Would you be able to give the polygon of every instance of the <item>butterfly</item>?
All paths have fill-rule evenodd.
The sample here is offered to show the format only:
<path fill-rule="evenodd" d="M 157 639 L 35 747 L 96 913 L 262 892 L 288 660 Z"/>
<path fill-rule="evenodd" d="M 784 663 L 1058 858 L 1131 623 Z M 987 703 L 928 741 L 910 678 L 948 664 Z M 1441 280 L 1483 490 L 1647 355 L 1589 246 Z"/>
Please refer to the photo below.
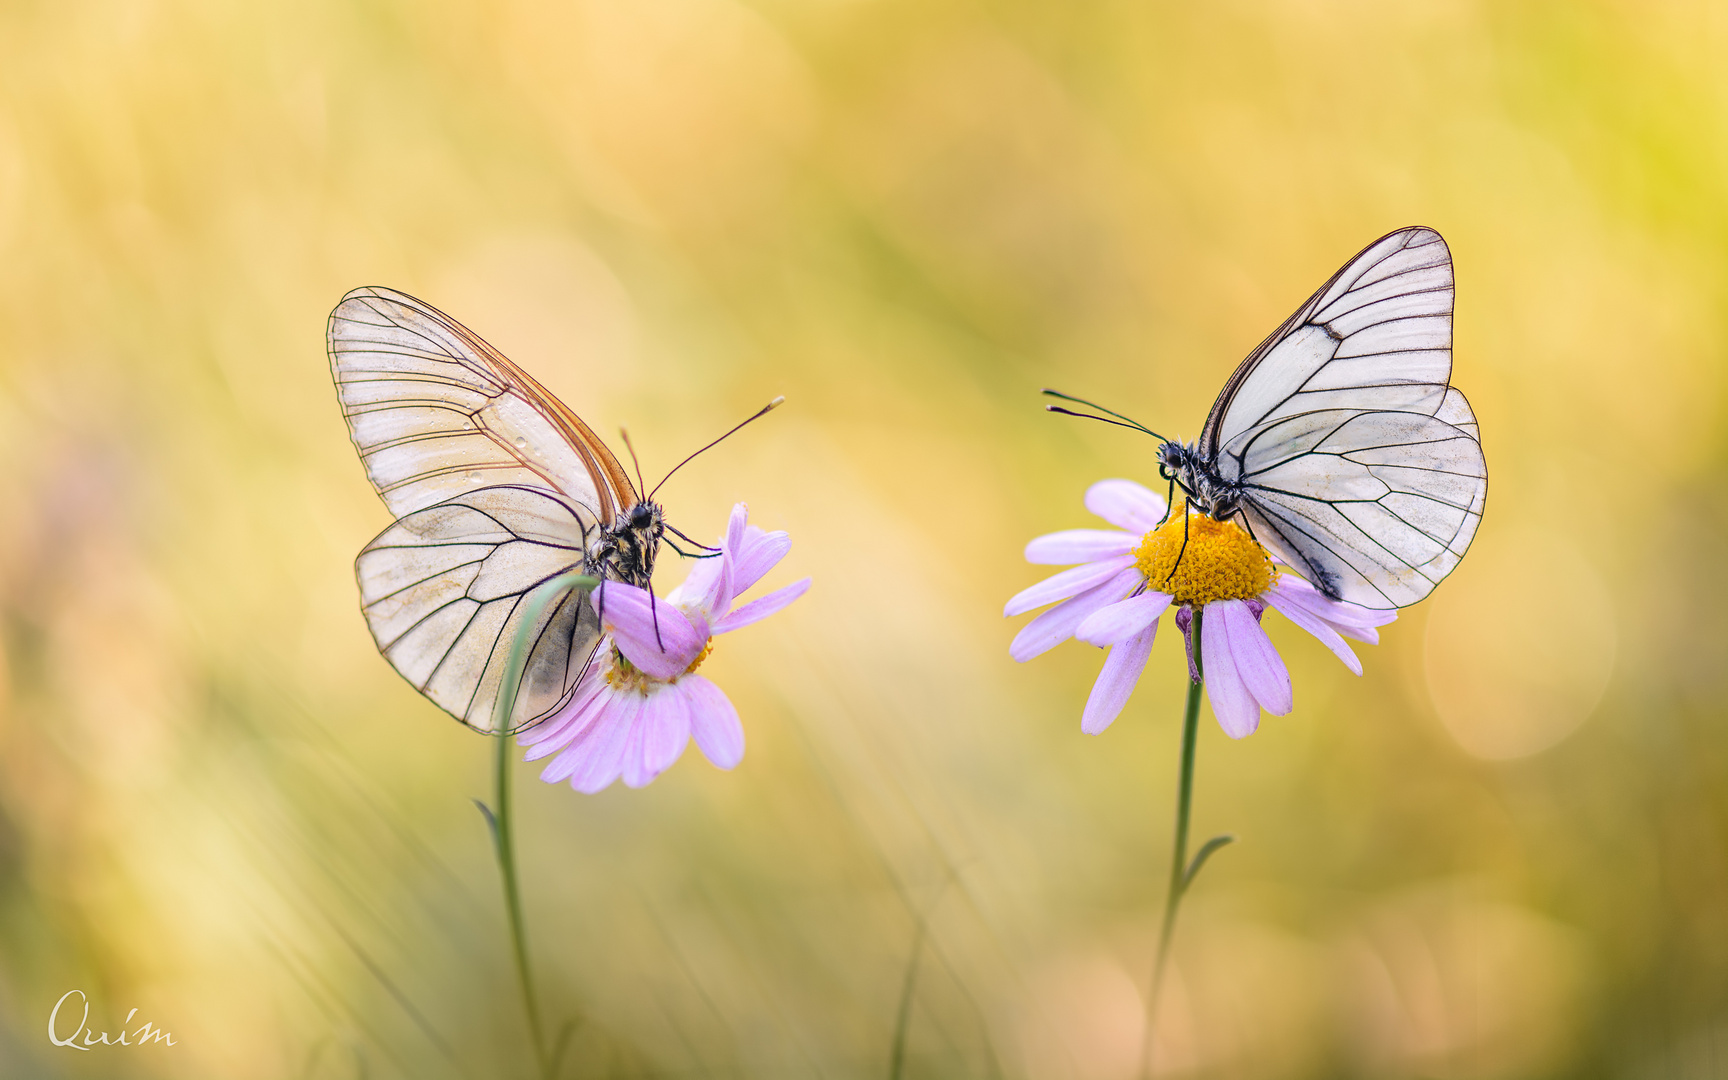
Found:
<path fill-rule="evenodd" d="M 1476 418 L 1463 394 L 1450 385 L 1454 280 L 1450 251 L 1438 231 L 1410 226 L 1376 240 L 1347 263 L 1241 362 L 1220 392 L 1195 442 L 1171 441 L 1110 410 L 1050 390 L 1045 393 L 1090 406 L 1157 438 L 1160 475 L 1183 492 L 1192 507 L 1216 520 L 1239 519 L 1257 541 L 1329 597 L 1384 611 L 1420 602 L 1458 564 L 1478 528 L 1485 503 L 1487 472 Z"/>
<path fill-rule="evenodd" d="M 640 493 L 611 451 L 573 411 L 479 336 L 427 303 L 393 289 L 365 286 L 347 293 L 330 315 L 326 343 L 343 414 L 372 484 L 396 520 L 361 551 L 355 562 L 364 618 L 383 656 L 416 689 L 464 724 L 481 732 L 497 732 L 496 707 L 512 642 L 525 629 L 530 642 L 507 731 L 520 731 L 553 714 L 570 700 L 603 635 L 597 613 L 581 593 L 568 593 L 551 602 L 526 629 L 527 598 L 538 586 L 571 570 L 648 589 L 661 543 L 670 527 L 652 493 Z"/>

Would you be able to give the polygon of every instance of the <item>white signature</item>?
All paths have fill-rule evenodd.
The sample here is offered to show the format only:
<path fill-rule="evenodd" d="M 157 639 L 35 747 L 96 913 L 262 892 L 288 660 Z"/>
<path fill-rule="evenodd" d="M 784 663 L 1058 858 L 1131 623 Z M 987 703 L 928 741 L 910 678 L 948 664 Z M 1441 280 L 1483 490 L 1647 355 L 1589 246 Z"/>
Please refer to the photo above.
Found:
<path fill-rule="evenodd" d="M 98 1033 L 87 1029 L 90 1002 L 83 991 L 74 989 L 61 996 L 51 1013 L 48 1024 L 48 1036 L 53 1045 L 88 1051 L 98 1045 L 143 1045 L 149 1042 L 164 1042 L 171 1047 L 177 1041 L 166 1031 L 155 1027 L 148 1020 L 131 1033 L 132 1038 L 128 1040 L 128 1032 L 123 1028 L 111 1041 L 109 1032 Z M 77 1027 L 70 1036 L 62 1038 L 58 1033 L 58 1014 L 69 998 L 76 995 L 83 1001 L 83 1011 Z M 130 1023 L 137 1011 L 136 1007 L 127 1014 L 126 1023 Z M 82 1045 L 77 1040 L 81 1033 L 83 1037 Z"/>

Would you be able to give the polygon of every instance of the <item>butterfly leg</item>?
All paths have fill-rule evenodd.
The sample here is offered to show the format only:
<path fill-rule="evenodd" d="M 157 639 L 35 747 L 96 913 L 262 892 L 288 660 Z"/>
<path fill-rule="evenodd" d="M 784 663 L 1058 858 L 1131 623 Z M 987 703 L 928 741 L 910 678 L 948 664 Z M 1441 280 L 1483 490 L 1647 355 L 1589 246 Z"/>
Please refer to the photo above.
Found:
<path fill-rule="evenodd" d="M 648 591 L 650 597 L 651 617 L 654 627 L 657 646 L 663 654 L 666 650 L 661 635 L 660 628 L 658 622 L 656 598 L 651 588 Z"/>
<path fill-rule="evenodd" d="M 1178 556 L 1164 580 L 1166 584 L 1173 578 L 1174 574 L 1179 567 L 1189 539 L 1189 520 L 1190 516 L 1186 511 L 1185 507 L 1184 519 L 1183 542 L 1178 552 Z"/>
<path fill-rule="evenodd" d="M 669 532 L 684 540 L 688 543 L 701 550 L 708 553 L 703 555 L 689 555 L 670 541 L 666 542 L 682 556 L 687 557 L 702 558 L 713 557 L 720 554 L 720 549 L 695 541 L 668 523 L 664 528 Z"/>
<path fill-rule="evenodd" d="M 665 543 L 679 555 L 686 558 L 703 559 L 718 557 L 723 553 L 719 549 L 704 550 L 697 553 L 686 552 L 674 542 L 668 539 Z"/>

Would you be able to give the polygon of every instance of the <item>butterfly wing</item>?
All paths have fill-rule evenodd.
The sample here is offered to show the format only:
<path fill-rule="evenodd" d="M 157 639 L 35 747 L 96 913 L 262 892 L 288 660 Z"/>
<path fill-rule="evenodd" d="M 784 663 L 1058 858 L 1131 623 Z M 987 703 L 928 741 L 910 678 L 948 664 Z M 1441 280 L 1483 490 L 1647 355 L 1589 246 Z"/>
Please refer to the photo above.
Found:
<path fill-rule="evenodd" d="M 509 485 L 479 489 L 404 515 L 364 548 L 355 562 L 364 616 L 382 654 L 415 688 L 466 725 L 489 734 L 496 731 L 495 708 L 511 646 L 526 617 L 527 598 L 537 586 L 583 563 L 584 529 L 593 527 L 581 509 L 545 488 Z M 543 610 L 531 630 L 530 645 L 508 730 L 517 731 L 545 718 L 568 701 L 602 634 L 595 613 L 578 595 L 566 594 Z"/>
<path fill-rule="evenodd" d="M 371 287 L 350 291 L 332 313 L 327 334 L 331 364 L 344 415 L 373 485 L 398 520 L 368 545 L 355 562 L 363 613 L 383 656 L 416 688 L 466 725 L 489 733 L 508 655 L 535 587 L 582 564 L 590 537 L 636 495 L 614 456 L 573 412 L 478 336 L 426 303 L 393 290 Z M 591 607 L 570 596 L 540 614 L 508 727 L 517 731 L 546 717 L 568 700 L 601 635 Z"/>
<path fill-rule="evenodd" d="M 1212 407 L 1199 446 L 1225 480 L 1243 485 L 1244 513 L 1257 538 L 1328 595 L 1375 609 L 1403 607 L 1421 600 L 1453 569 L 1472 540 L 1484 509 L 1487 476 L 1476 420 L 1463 394 L 1450 386 L 1454 284 L 1450 253 L 1438 232 L 1417 226 L 1388 234 L 1349 262 L 1239 366 Z"/>
<path fill-rule="evenodd" d="M 528 375 L 468 329 L 424 302 L 394 290 L 368 286 L 348 293 L 330 315 L 327 344 L 334 378 L 353 441 L 376 490 L 396 517 L 481 487 L 515 484 L 553 488 L 585 507 L 594 520 L 610 525 L 625 501 L 634 501 L 634 488 L 614 456 L 578 417 Z"/>

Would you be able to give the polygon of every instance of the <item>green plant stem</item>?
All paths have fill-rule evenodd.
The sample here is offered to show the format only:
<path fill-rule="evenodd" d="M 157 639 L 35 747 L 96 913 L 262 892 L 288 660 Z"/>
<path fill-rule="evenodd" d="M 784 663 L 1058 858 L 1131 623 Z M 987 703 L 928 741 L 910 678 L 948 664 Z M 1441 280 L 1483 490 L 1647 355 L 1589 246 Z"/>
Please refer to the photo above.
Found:
<path fill-rule="evenodd" d="M 551 1080 L 548 1057 L 530 967 L 514 851 L 510 771 L 509 738 L 506 726 L 501 726 L 495 736 L 495 770 L 494 801 L 496 808 L 495 846 L 502 878 L 506 909 L 516 969 L 539 1074 L 545 1080 Z"/>
<path fill-rule="evenodd" d="M 495 707 L 494 804 L 493 829 L 495 849 L 501 874 L 513 953 L 538 1070 L 542 1080 L 553 1080 L 553 1065 L 543 1033 L 540 1012 L 531 973 L 514 850 L 509 738 L 515 703 L 526 661 L 527 643 L 548 603 L 572 589 L 585 591 L 598 585 L 595 579 L 572 571 L 543 584 L 530 596 L 514 638 Z"/>
<path fill-rule="evenodd" d="M 1181 900 L 1205 859 L 1230 838 L 1216 838 L 1208 843 L 1197 856 L 1192 867 L 1187 864 L 1188 836 L 1191 816 L 1194 764 L 1201 693 L 1203 686 L 1203 660 L 1200 649 L 1202 609 L 1193 610 L 1190 630 L 1195 662 L 1195 677 L 1189 681 L 1182 736 L 1176 822 L 1169 884 L 1159 941 L 1148 995 L 1141 1058 L 1143 1080 L 1151 1080 L 1153 1035 L 1172 937 Z"/>
<path fill-rule="evenodd" d="M 926 931 L 926 920 L 920 916 L 916 929 L 910 958 L 908 963 L 897 1013 L 892 1045 L 889 1073 L 890 1080 L 900 1080 L 903 1076 L 906 1043 L 916 982 L 916 976 Z"/>

